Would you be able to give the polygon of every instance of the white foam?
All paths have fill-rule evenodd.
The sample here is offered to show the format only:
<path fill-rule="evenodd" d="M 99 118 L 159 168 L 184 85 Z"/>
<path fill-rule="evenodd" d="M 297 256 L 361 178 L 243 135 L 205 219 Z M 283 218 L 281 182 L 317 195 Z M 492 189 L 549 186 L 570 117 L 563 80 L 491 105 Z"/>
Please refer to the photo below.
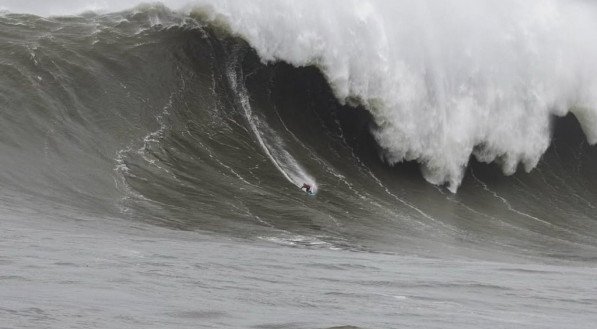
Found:
<path fill-rule="evenodd" d="M 447 183 L 453 192 L 458 188 L 471 153 L 481 161 L 499 161 L 506 175 L 515 172 L 520 162 L 528 172 L 534 167 L 550 143 L 550 122 L 553 115 L 565 115 L 573 106 L 590 143 L 597 142 L 597 6 L 586 1 L 529 0 L 474 1 L 470 0 L 436 1 L 407 0 L 389 1 L 223 1 L 196 1 L 202 14 L 227 25 L 254 46 L 264 61 L 282 60 L 297 66 L 316 65 L 323 71 L 340 101 L 357 100 L 370 110 L 379 126 L 374 133 L 390 164 L 410 159 L 420 161 L 425 179 L 435 184 Z"/>

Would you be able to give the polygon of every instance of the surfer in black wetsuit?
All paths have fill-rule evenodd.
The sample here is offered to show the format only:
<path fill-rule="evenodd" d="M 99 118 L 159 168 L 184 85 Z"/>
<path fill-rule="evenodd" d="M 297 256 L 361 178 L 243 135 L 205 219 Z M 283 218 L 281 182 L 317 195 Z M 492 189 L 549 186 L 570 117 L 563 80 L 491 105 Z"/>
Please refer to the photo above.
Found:
<path fill-rule="evenodd" d="M 306 189 L 304 190 L 308 193 L 311 193 L 311 186 L 308 184 L 304 183 L 302 187 L 300 188 L 302 189 Z"/>

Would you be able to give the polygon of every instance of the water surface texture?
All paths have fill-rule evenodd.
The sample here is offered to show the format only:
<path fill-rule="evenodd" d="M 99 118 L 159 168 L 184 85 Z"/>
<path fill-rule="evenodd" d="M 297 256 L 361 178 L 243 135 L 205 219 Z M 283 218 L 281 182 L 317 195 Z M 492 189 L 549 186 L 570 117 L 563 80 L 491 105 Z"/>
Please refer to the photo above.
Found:
<path fill-rule="evenodd" d="M 161 4 L 61 2 L 54 5 L 6 0 L 0 4 L 0 328 L 593 328 L 597 318 L 597 148 L 597 53 L 597 5 L 584 1 L 489 1 L 303 2 L 277 1 L 173 1 Z M 303 182 L 313 186 L 313 196 L 299 190 Z"/>

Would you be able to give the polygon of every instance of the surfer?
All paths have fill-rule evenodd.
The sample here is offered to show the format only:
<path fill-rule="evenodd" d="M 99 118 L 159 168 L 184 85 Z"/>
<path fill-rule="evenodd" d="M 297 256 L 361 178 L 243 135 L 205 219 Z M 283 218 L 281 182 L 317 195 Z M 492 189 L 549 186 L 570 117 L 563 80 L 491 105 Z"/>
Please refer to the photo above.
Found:
<path fill-rule="evenodd" d="M 302 189 L 300 190 L 305 189 L 306 192 L 308 193 L 312 193 L 311 190 L 311 186 L 308 184 L 306 183 L 305 182 L 301 188 Z"/>

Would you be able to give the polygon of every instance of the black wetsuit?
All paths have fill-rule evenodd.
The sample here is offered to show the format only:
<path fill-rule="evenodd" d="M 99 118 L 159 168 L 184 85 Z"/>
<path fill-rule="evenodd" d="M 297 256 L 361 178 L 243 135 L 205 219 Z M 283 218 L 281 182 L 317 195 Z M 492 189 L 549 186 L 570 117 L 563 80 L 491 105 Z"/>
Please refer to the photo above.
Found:
<path fill-rule="evenodd" d="M 305 188 L 306 192 L 310 193 L 311 191 L 311 186 L 307 184 L 303 184 L 302 188 Z"/>

